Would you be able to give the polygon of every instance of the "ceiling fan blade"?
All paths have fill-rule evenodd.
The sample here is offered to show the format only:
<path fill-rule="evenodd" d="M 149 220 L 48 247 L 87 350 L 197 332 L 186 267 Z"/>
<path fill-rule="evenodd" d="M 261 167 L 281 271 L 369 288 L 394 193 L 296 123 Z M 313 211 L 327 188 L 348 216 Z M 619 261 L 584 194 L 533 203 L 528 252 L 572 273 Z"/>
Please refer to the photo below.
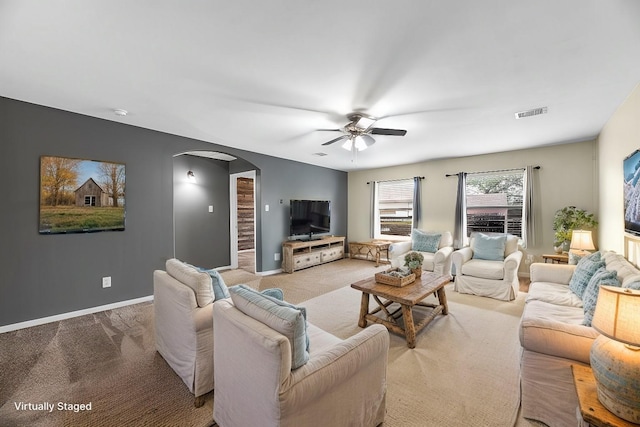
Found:
<path fill-rule="evenodd" d="M 375 143 L 375 139 L 369 135 L 367 134 L 362 134 L 361 136 L 365 142 L 365 143 L 367 146 L 367 147 L 372 145 Z"/>
<path fill-rule="evenodd" d="M 370 132 L 369 131 L 370 134 L 383 135 L 398 136 L 402 136 L 406 135 L 407 131 L 405 130 L 396 129 L 376 128 L 372 128 Z"/>
<path fill-rule="evenodd" d="M 320 129 L 315 129 L 318 131 L 341 131 L 343 130 L 338 128 L 334 129 L 329 129 L 324 128 Z"/>
<path fill-rule="evenodd" d="M 339 137 L 324 143 L 321 145 L 325 146 L 350 138 L 350 135 L 343 135 Z"/>

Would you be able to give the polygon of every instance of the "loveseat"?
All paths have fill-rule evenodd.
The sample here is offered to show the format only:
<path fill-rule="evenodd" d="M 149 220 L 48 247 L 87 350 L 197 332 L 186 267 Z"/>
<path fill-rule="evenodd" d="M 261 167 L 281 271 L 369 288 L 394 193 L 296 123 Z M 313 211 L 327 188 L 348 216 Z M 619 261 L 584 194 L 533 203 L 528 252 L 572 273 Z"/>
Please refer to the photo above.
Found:
<path fill-rule="evenodd" d="M 219 427 L 248 426 L 353 426 L 374 427 L 385 421 L 386 375 L 389 340 L 389 333 L 383 325 L 372 325 L 349 338 L 342 340 L 307 322 L 304 309 L 262 295 L 246 286 L 240 285 L 229 288 L 232 300 L 222 300 L 214 302 L 215 379 L 216 387 L 213 416 Z"/>
<path fill-rule="evenodd" d="M 411 240 L 392 243 L 389 248 L 389 257 L 391 261 L 391 266 L 395 268 L 404 266 L 404 257 L 408 252 L 413 251 L 421 253 L 424 258 L 422 265 L 423 270 L 431 271 L 441 275 L 451 276 L 451 255 L 453 251 L 453 238 L 451 233 L 447 231 L 441 233 L 425 231 L 413 229 Z"/>
<path fill-rule="evenodd" d="M 174 371 L 181 378 L 195 398 L 195 406 L 201 406 L 204 402 L 202 396 L 214 388 L 213 341 L 213 302 L 216 298 L 213 282 L 217 278 L 222 282 L 218 284 L 224 286 L 223 281 L 215 271 L 204 271 L 176 259 L 168 259 L 165 265 L 165 271 L 157 270 L 153 272 L 154 294 L 154 328 L 156 349 Z M 225 298 L 217 285 L 218 298 Z"/>
<path fill-rule="evenodd" d="M 571 364 L 589 365 L 591 345 L 599 333 L 590 326 L 590 320 L 597 298 L 597 290 L 594 298 L 592 291 L 604 284 L 617 286 L 630 287 L 637 286 L 640 279 L 640 271 L 619 254 L 609 251 L 595 254 L 591 259 L 599 259 L 600 266 L 590 278 L 581 298 L 573 289 L 580 288 L 579 279 L 585 282 L 583 260 L 577 265 L 533 263 L 530 268 L 530 286 L 519 328 L 519 337 L 522 348 L 521 367 L 521 409 L 523 417 L 538 420 L 552 427 L 575 426 L 577 422 L 576 410 L 578 402 L 571 370 Z"/>

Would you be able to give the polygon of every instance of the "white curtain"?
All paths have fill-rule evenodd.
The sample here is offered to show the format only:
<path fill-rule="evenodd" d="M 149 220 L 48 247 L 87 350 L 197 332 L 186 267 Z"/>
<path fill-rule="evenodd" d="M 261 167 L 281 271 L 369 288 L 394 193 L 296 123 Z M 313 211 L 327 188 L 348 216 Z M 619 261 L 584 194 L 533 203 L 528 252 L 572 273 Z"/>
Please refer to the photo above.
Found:
<path fill-rule="evenodd" d="M 458 175 L 458 182 L 455 214 L 454 237 L 454 248 L 459 249 L 465 246 L 467 238 L 466 233 L 467 224 L 466 217 L 466 180 L 467 172 L 460 172 Z"/>
<path fill-rule="evenodd" d="M 523 228 L 523 234 L 522 238 L 523 242 L 523 247 L 531 246 L 535 246 L 536 240 L 536 229 L 535 224 L 537 219 L 536 217 L 534 205 L 535 186 L 533 176 L 534 166 L 527 166 L 525 170 L 524 179 L 524 190 L 523 213 L 523 221 L 525 225 Z"/>

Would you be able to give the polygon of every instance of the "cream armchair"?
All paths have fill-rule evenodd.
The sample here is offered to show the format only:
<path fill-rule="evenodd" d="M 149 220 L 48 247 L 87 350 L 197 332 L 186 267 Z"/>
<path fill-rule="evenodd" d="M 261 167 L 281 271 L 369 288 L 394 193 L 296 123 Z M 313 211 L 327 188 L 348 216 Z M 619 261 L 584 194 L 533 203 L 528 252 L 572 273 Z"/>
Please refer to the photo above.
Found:
<path fill-rule="evenodd" d="M 452 259 L 455 270 L 454 290 L 463 293 L 478 295 L 508 301 L 515 300 L 519 289 L 518 269 L 523 256 L 522 252 L 518 250 L 518 237 L 514 235 L 506 235 L 503 248 L 498 257 L 492 256 L 486 256 L 488 244 L 486 243 L 492 239 L 503 235 L 488 233 L 474 233 L 471 237 L 469 246 L 453 252 Z"/>
<path fill-rule="evenodd" d="M 452 264 L 451 255 L 453 251 L 453 238 L 451 233 L 447 231 L 441 233 L 420 231 L 415 229 L 412 233 L 412 240 L 408 241 L 396 242 L 390 245 L 389 250 L 389 256 L 392 267 L 396 268 L 404 265 L 404 256 L 409 252 L 413 250 L 422 254 L 424 258 L 422 266 L 423 270 L 431 271 L 441 275 L 451 275 L 451 268 Z M 441 235 L 437 246 L 437 250 L 430 252 L 413 249 L 415 245 L 415 238 L 416 234 L 436 236 Z"/>
<path fill-rule="evenodd" d="M 371 325 L 348 339 L 342 340 L 308 323 L 307 329 L 309 340 L 308 361 L 296 369 L 292 369 L 292 356 L 296 351 L 289 338 L 261 321 L 246 314 L 228 299 L 214 302 L 214 338 L 215 382 L 216 386 L 213 415 L 215 422 L 221 427 L 246 426 L 357 426 L 372 427 L 385 421 L 386 375 L 389 334 L 385 327 L 379 324 Z"/>
<path fill-rule="evenodd" d="M 201 406 L 204 402 L 203 395 L 212 390 L 214 385 L 213 364 L 213 300 L 211 276 L 176 259 L 169 259 L 166 263 L 166 271 L 158 270 L 153 272 L 154 292 L 154 316 L 156 349 L 186 385 L 191 393 L 195 395 L 195 407 Z"/>

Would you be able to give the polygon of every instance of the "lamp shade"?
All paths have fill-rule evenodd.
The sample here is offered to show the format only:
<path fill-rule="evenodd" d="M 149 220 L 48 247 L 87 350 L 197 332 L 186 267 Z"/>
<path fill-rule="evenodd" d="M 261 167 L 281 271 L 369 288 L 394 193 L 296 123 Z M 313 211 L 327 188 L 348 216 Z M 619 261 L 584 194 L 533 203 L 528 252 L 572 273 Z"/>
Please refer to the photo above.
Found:
<path fill-rule="evenodd" d="M 572 237 L 570 245 L 570 249 L 587 250 L 594 250 L 595 248 L 592 238 L 592 232 L 588 230 L 572 230 Z"/>
<path fill-rule="evenodd" d="M 592 325 L 597 331 L 611 339 L 640 348 L 640 291 L 635 291 L 630 289 L 608 286 L 601 286 L 598 295 L 597 303 L 592 323 Z"/>

